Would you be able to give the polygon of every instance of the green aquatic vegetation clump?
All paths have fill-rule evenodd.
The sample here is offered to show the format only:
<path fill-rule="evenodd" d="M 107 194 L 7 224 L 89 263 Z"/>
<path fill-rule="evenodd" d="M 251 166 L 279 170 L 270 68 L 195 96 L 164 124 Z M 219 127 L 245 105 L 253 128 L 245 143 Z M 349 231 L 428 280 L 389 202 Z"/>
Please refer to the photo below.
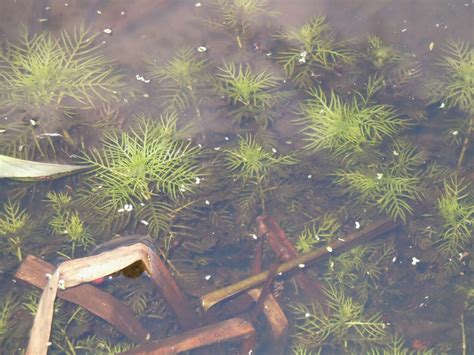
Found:
<path fill-rule="evenodd" d="M 200 149 L 191 143 L 176 139 L 178 115 L 174 114 L 163 115 L 158 122 L 146 117 L 139 119 L 138 125 L 127 132 L 105 134 L 101 150 L 93 150 L 82 158 L 85 163 L 90 165 L 92 169 L 90 175 L 94 190 L 92 194 L 98 205 L 110 210 L 115 210 L 129 203 L 147 201 L 160 194 L 165 194 L 171 198 L 176 199 L 188 192 L 193 192 L 196 188 L 196 180 L 199 176 L 200 170 L 198 160 Z"/>
<path fill-rule="evenodd" d="M 201 120 L 200 106 L 206 99 L 210 86 L 211 78 L 208 69 L 209 64 L 207 60 L 197 56 L 192 49 L 183 49 L 178 51 L 174 57 L 163 65 L 155 60 L 148 59 L 148 65 L 149 75 L 152 80 L 155 79 L 159 82 L 159 92 L 166 112 L 181 112 L 190 109 L 194 110 L 198 119 Z"/>
<path fill-rule="evenodd" d="M 313 78 L 318 75 L 318 70 L 322 70 L 330 71 L 341 65 L 353 62 L 355 58 L 355 54 L 341 42 L 338 42 L 334 33 L 327 24 L 325 16 L 311 18 L 310 22 L 295 30 L 287 30 L 277 35 L 278 39 L 288 42 L 285 49 L 277 53 L 276 60 L 282 65 L 285 72 L 296 84 L 299 88 L 310 88 L 313 84 Z"/>
<path fill-rule="evenodd" d="M 243 48 L 243 43 L 248 34 L 250 26 L 256 22 L 258 17 L 271 14 L 271 13 L 268 9 L 269 0 L 214 0 L 210 3 L 213 4 L 218 14 L 218 18 L 214 20 L 210 19 L 208 21 L 211 25 L 226 32 L 235 38 L 239 48 Z"/>
<path fill-rule="evenodd" d="M 420 152 L 406 140 L 399 140 L 395 141 L 390 152 L 390 159 L 385 159 L 371 164 L 365 168 L 348 169 L 341 169 L 336 172 L 336 183 L 342 186 L 360 203 L 368 207 L 377 207 L 394 219 L 399 219 L 406 222 L 408 216 L 414 213 L 413 204 L 423 199 L 423 178 L 428 176 L 433 171 L 430 167 L 423 171 L 421 167 L 424 163 L 424 154 Z"/>
<path fill-rule="evenodd" d="M 85 187 L 79 191 L 77 201 L 82 208 L 86 208 L 88 212 L 86 218 L 87 222 L 97 227 L 99 231 L 108 233 L 122 229 L 131 221 L 144 220 L 150 234 L 155 237 L 162 231 L 168 230 L 179 214 L 190 210 L 193 202 L 184 200 L 186 196 L 190 196 L 201 188 L 199 182 L 205 174 L 204 167 L 201 163 L 202 150 L 190 141 L 184 139 L 182 130 L 177 127 L 178 116 L 174 114 L 166 114 L 158 122 L 149 117 L 140 117 L 135 125 L 127 132 L 107 133 L 102 141 L 102 148 L 93 150 L 81 158 L 92 167 L 85 181 Z"/>
<path fill-rule="evenodd" d="M 299 235 L 295 245 L 296 248 L 299 252 L 306 253 L 310 252 L 315 246 L 321 243 L 326 243 L 335 238 L 342 225 L 339 221 L 338 217 L 334 214 L 326 214 L 321 217 L 306 223 L 304 229 Z"/>
<path fill-rule="evenodd" d="M 447 42 L 444 48 L 444 54 L 437 63 L 440 72 L 427 82 L 426 88 L 428 97 L 434 102 L 443 100 L 447 108 L 451 108 L 455 107 L 471 115 L 474 115 L 474 50 L 470 44 L 466 42 L 453 40 Z"/>
<path fill-rule="evenodd" d="M 294 156 L 278 154 L 274 151 L 265 148 L 261 145 L 251 136 L 239 137 L 239 146 L 225 151 L 224 164 L 230 178 L 236 183 L 238 197 L 237 202 L 242 220 L 248 221 L 253 211 L 259 206 L 261 214 L 265 209 L 265 194 L 274 188 L 273 181 L 279 170 L 286 166 L 298 163 Z"/>
<path fill-rule="evenodd" d="M 22 209 L 18 201 L 7 201 L 3 206 L 3 212 L 0 212 L 0 244 L 2 247 L 2 253 L 11 253 L 17 257 L 19 261 L 22 261 L 22 247 L 24 238 L 31 232 L 30 217 L 26 210 Z"/>
<path fill-rule="evenodd" d="M 48 106 L 64 108 L 90 108 L 95 106 L 97 100 L 106 102 L 118 97 L 118 92 L 123 86 L 120 76 L 116 74 L 112 62 L 99 53 L 100 45 L 95 44 L 94 40 L 97 35 L 81 27 L 70 33 L 62 30 L 58 38 L 49 33 L 30 35 L 26 29 L 22 30 L 18 44 L 7 42 L 0 54 L 0 105 L 5 109 L 21 108 L 28 111 Z"/>
<path fill-rule="evenodd" d="M 9 332 L 10 327 L 11 329 L 11 324 L 9 324 L 12 320 L 13 313 L 14 313 L 16 308 L 19 304 L 17 297 L 14 294 L 10 293 L 4 296 L 3 296 L 0 302 L 0 345 L 2 345 L 6 339 L 6 336 Z"/>
<path fill-rule="evenodd" d="M 294 335 L 296 342 L 311 350 L 326 349 L 332 348 L 337 352 L 360 351 L 382 343 L 387 337 L 386 327 L 379 313 L 369 314 L 366 313 L 362 304 L 356 302 L 351 298 L 345 295 L 343 290 L 335 286 L 329 284 L 324 290 L 327 297 L 328 312 L 324 311 L 319 303 L 315 302 L 309 305 L 301 304 L 297 304 L 290 306 L 296 318 L 295 333 Z"/>
<path fill-rule="evenodd" d="M 371 97 L 380 89 L 383 84 L 382 78 L 369 78 L 366 95 L 355 93 L 351 100 L 347 101 L 340 95 L 332 91 L 328 95 L 320 88 L 314 88 L 309 91 L 310 98 L 303 102 L 300 107 L 299 118 L 294 122 L 303 126 L 301 130 L 306 144 L 304 148 L 313 152 L 328 150 L 336 156 L 348 156 L 355 153 L 361 153 L 366 148 L 381 142 L 386 137 L 392 137 L 403 127 L 407 125 L 406 121 L 399 117 L 395 109 L 391 105 L 373 103 Z"/>
<path fill-rule="evenodd" d="M 396 50 L 393 46 L 385 44 L 380 38 L 374 35 L 368 35 L 368 49 L 367 54 L 369 59 L 374 66 L 378 69 L 380 69 L 387 65 L 392 64 L 399 62 L 402 58 L 401 54 Z"/>
<path fill-rule="evenodd" d="M 469 189 L 469 185 L 464 182 L 464 180 L 455 177 L 445 181 L 443 194 L 439 198 L 437 204 L 437 208 L 440 218 L 441 216 L 440 236 L 436 242 L 437 247 L 443 256 L 451 260 L 446 265 L 449 271 L 459 271 L 460 266 L 457 260 L 459 260 L 459 255 L 466 251 L 469 244 L 472 243 L 472 234 L 474 222 L 474 204 L 470 196 Z"/>
<path fill-rule="evenodd" d="M 85 249 L 95 244 L 94 239 L 90 232 L 81 218 L 78 212 L 71 207 L 72 201 L 71 196 L 66 193 L 57 193 L 52 191 L 47 193 L 47 201 L 53 211 L 53 216 L 49 221 L 49 225 L 55 234 L 63 235 L 68 245 L 62 248 L 64 252 L 60 252 L 61 254 L 70 258 L 75 258 L 77 247 L 81 247 Z"/>
<path fill-rule="evenodd" d="M 229 115 L 239 124 L 245 119 L 253 119 L 263 128 L 267 127 L 272 119 L 272 115 L 277 115 L 276 108 L 291 96 L 291 92 L 280 91 L 280 87 L 279 78 L 268 70 L 258 72 L 254 72 L 249 65 L 244 66 L 240 63 L 238 67 L 234 64 L 224 64 L 219 70 L 217 74 L 217 79 L 214 83 L 216 89 L 219 94 L 228 100 L 231 105 Z"/>
<path fill-rule="evenodd" d="M 356 247 L 338 256 L 333 257 L 329 260 L 327 272 L 325 276 L 333 284 L 355 292 L 355 296 L 360 303 L 365 304 L 372 298 L 377 297 L 377 290 L 380 289 L 380 280 L 382 276 L 384 265 L 391 262 L 391 260 L 395 255 L 395 246 L 393 242 L 377 244 Z"/>

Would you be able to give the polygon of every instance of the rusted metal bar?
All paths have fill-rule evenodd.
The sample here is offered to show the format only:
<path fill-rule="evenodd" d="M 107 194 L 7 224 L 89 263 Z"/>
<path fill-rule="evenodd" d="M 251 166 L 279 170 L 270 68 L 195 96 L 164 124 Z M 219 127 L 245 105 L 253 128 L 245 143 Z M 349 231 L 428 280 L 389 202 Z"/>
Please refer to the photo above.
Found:
<path fill-rule="evenodd" d="M 245 317 L 239 317 L 219 322 L 196 329 L 158 341 L 154 341 L 138 347 L 127 352 L 124 354 L 143 355 L 147 354 L 160 355 L 165 355 L 175 354 L 213 344 L 231 341 L 242 340 L 251 337 L 255 334 L 255 330 L 252 324 Z"/>
<path fill-rule="evenodd" d="M 131 340 L 137 342 L 145 342 L 150 336 L 148 332 L 138 320 L 131 309 L 111 295 L 89 284 L 84 284 L 73 288 L 58 291 L 58 297 L 78 305 L 106 321 Z M 46 286 L 47 282 L 45 275 L 54 273 L 55 267 L 43 260 L 29 254 L 23 262 L 15 274 L 15 278 L 42 289 Z"/>
<path fill-rule="evenodd" d="M 257 216 L 257 226 L 259 235 L 265 235 L 274 253 L 283 261 L 288 261 L 297 258 L 299 255 L 296 249 L 288 238 L 287 238 L 285 233 L 273 217 L 267 215 Z M 299 288 L 303 290 L 303 292 L 307 299 L 319 301 L 317 302 L 324 306 L 326 302 L 326 297 L 323 291 L 321 282 L 313 276 L 305 274 L 302 268 L 299 270 L 295 271 L 294 278 Z"/>
<path fill-rule="evenodd" d="M 280 265 L 277 272 L 283 274 L 293 270 L 322 257 L 327 256 L 336 250 L 343 251 L 355 245 L 372 239 L 378 236 L 394 229 L 400 225 L 390 219 L 386 218 L 378 221 L 370 225 L 359 231 L 350 234 L 341 239 L 334 240 L 325 247 L 319 248 L 290 260 Z M 269 271 L 265 271 L 233 284 L 204 295 L 200 298 L 201 306 L 205 312 L 217 303 L 223 300 L 247 290 L 259 286 L 267 279 Z"/>

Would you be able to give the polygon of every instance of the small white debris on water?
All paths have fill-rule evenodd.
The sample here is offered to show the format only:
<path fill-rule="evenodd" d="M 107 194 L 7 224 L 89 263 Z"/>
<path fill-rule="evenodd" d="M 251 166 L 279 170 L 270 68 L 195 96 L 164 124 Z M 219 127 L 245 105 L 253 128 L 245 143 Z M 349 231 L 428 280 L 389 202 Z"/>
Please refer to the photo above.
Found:
<path fill-rule="evenodd" d="M 141 74 L 136 74 L 136 80 L 139 81 L 146 83 L 149 83 L 150 81 L 150 79 L 145 79 L 144 76 L 140 75 Z"/>
<path fill-rule="evenodd" d="M 455 136 L 458 135 L 459 132 L 456 130 L 451 133 L 451 134 Z"/>
<path fill-rule="evenodd" d="M 207 47 L 203 46 L 199 46 L 197 49 L 198 52 L 201 53 L 206 52 L 208 50 Z"/>
<path fill-rule="evenodd" d="M 442 102 L 439 107 L 440 108 L 442 109 L 445 108 L 446 104 L 443 102 Z"/>
<path fill-rule="evenodd" d="M 99 15 L 103 13 L 99 10 L 95 11 L 98 13 L 96 14 L 100 14 Z"/>
<path fill-rule="evenodd" d="M 274 148 L 272 148 L 272 152 L 275 153 L 277 153 L 277 150 Z"/>
<path fill-rule="evenodd" d="M 199 177 L 196 177 L 195 179 L 195 183 L 196 185 L 200 184 L 201 180 Z"/>
<path fill-rule="evenodd" d="M 67 7 L 70 5 L 67 3 L 65 3 L 64 6 Z"/>
<path fill-rule="evenodd" d="M 119 213 L 123 213 L 125 211 L 124 208 L 121 208 L 116 211 Z"/>
<path fill-rule="evenodd" d="M 311 314 L 308 312 L 305 313 L 305 318 L 307 318 L 311 317 Z"/>
<path fill-rule="evenodd" d="M 108 34 L 112 34 L 112 29 L 110 28 L 105 28 L 103 31 L 103 33 Z"/>
<path fill-rule="evenodd" d="M 145 98 L 148 98 L 150 96 L 148 95 L 150 94 L 147 93 L 143 94 L 144 99 Z"/>
<path fill-rule="evenodd" d="M 407 31 L 408 30 L 405 28 L 400 31 L 403 33 Z"/>
<path fill-rule="evenodd" d="M 430 52 L 433 50 L 434 46 L 434 42 L 430 42 L 429 46 L 428 47 Z"/>
<path fill-rule="evenodd" d="M 214 150 L 219 151 L 221 148 L 222 147 L 214 147 Z"/>
<path fill-rule="evenodd" d="M 412 265 L 415 265 L 419 262 L 421 261 L 417 258 L 415 257 L 412 257 L 412 263 L 411 261 Z"/>
<path fill-rule="evenodd" d="M 394 157 L 395 156 L 399 156 L 399 152 L 395 150 L 393 152 Z"/>
<path fill-rule="evenodd" d="M 205 203 L 206 205 L 210 205 L 210 201 L 209 200 L 205 200 Z"/>
<path fill-rule="evenodd" d="M 340 241 L 345 242 L 345 239 L 338 237 L 337 239 Z"/>
<path fill-rule="evenodd" d="M 355 222 L 355 229 L 360 229 L 361 225 L 360 226 L 360 222 L 356 221 Z"/>
<path fill-rule="evenodd" d="M 268 57 L 271 56 L 272 56 L 272 52 L 268 52 L 264 54 Z"/>
<path fill-rule="evenodd" d="M 150 225 L 149 224 L 149 222 L 145 220 L 142 220 L 139 222 L 146 226 Z"/>
<path fill-rule="evenodd" d="M 306 61 L 307 51 L 303 51 L 300 53 L 300 57 L 298 61 L 303 64 L 307 62 Z"/>
<path fill-rule="evenodd" d="M 198 2 L 193 5 L 196 7 L 200 7 L 203 5 L 199 2 Z"/>
<path fill-rule="evenodd" d="M 40 18 L 39 17 L 38 22 L 46 22 L 49 20 L 46 18 Z"/>
<path fill-rule="evenodd" d="M 133 206 L 130 204 L 125 204 L 123 208 L 124 208 L 125 211 L 129 212 L 133 210 Z"/>
<path fill-rule="evenodd" d="M 333 248 L 331 246 L 327 246 L 326 249 L 329 253 L 332 253 L 333 252 Z"/>
<path fill-rule="evenodd" d="M 289 145 L 293 144 L 292 143 L 292 141 L 286 141 L 285 143 Z"/>
<path fill-rule="evenodd" d="M 29 121 L 32 126 L 34 127 L 38 124 L 37 123 L 35 120 L 31 119 Z"/>
<path fill-rule="evenodd" d="M 0 133 L 4 133 L 7 131 L 4 129 L 0 129 Z"/>
<path fill-rule="evenodd" d="M 146 203 L 140 202 L 140 206 L 142 206 L 142 207 L 146 205 L 144 204 Z"/>
<path fill-rule="evenodd" d="M 223 138 L 227 141 L 229 141 L 229 137 L 226 136 Z"/>
<path fill-rule="evenodd" d="M 305 264 L 301 263 L 297 266 L 300 268 L 304 268 L 305 266 Z"/>
<path fill-rule="evenodd" d="M 251 233 L 251 237 L 255 240 L 259 239 L 258 238 L 258 236 L 257 235 L 253 233 L 252 235 Z"/>
<path fill-rule="evenodd" d="M 205 278 L 205 280 L 210 280 L 211 279 L 211 275 L 206 275 Z"/>
<path fill-rule="evenodd" d="M 392 263 L 395 263 L 397 259 L 397 256 L 396 256 L 392 258 Z"/>
<path fill-rule="evenodd" d="M 119 14 L 122 16 L 125 15 L 125 11 L 123 11 Z"/>
<path fill-rule="evenodd" d="M 309 179 L 313 178 L 312 177 L 312 175 L 310 174 L 306 177 Z"/>
<path fill-rule="evenodd" d="M 55 132 L 53 133 L 42 133 L 41 136 L 57 137 L 63 136 L 59 133 Z"/>
<path fill-rule="evenodd" d="M 383 178 L 383 173 L 377 173 L 377 179 L 379 180 Z"/>

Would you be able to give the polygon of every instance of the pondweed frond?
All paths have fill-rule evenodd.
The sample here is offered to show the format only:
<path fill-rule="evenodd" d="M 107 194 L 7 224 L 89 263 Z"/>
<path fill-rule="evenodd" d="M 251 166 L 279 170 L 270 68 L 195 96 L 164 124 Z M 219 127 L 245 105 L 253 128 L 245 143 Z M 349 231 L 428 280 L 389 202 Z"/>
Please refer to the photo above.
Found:
<path fill-rule="evenodd" d="M 372 164 L 365 169 L 360 168 L 351 170 L 338 170 L 336 173 L 336 183 L 344 186 L 349 193 L 355 196 L 357 200 L 367 206 L 376 206 L 393 218 L 406 221 L 408 215 L 413 214 L 413 209 L 412 204 L 421 200 L 423 196 L 422 185 L 422 174 L 420 166 L 423 162 L 422 155 L 416 151 L 408 141 L 404 140 L 400 140 L 395 142 L 391 150 L 391 159 L 386 159 L 384 162 Z M 431 172 L 427 168 L 426 173 Z M 419 172 L 415 169 L 420 168 Z"/>
<path fill-rule="evenodd" d="M 402 55 L 392 46 L 386 44 L 378 37 L 374 35 L 368 35 L 368 42 L 369 46 L 367 55 L 372 64 L 378 69 L 383 68 L 384 66 L 398 62 L 402 59 Z"/>
<path fill-rule="evenodd" d="M 164 64 L 159 63 L 155 60 L 148 59 L 149 78 L 157 80 L 160 86 L 159 91 L 164 106 L 167 112 L 178 111 L 183 111 L 189 108 L 199 111 L 199 106 L 206 98 L 206 89 L 208 92 L 210 81 L 210 75 L 207 71 L 208 63 L 206 59 L 199 58 L 192 49 L 183 49 L 178 51 L 174 57 Z"/>
<path fill-rule="evenodd" d="M 22 251 L 21 251 L 23 239 L 27 236 L 32 227 L 29 224 L 30 217 L 26 210 L 22 210 L 18 201 L 13 202 L 8 200 L 3 206 L 3 212 L 0 213 L 0 244 L 2 247 L 2 253 L 7 252 L 15 254 L 19 261 L 22 261 Z"/>
<path fill-rule="evenodd" d="M 371 104 L 369 99 L 371 92 L 365 97 L 361 95 L 355 95 L 348 103 L 339 95 L 332 91 L 327 95 L 321 88 L 311 89 L 309 93 L 311 97 L 300 106 L 300 118 L 296 120 L 296 123 L 303 126 L 302 131 L 306 142 L 305 149 L 312 151 L 329 150 L 337 156 L 348 155 L 358 152 L 362 152 L 364 147 L 380 143 L 384 137 L 392 137 L 408 123 L 400 118 L 393 107 L 385 104 Z M 373 81 L 380 81 L 378 78 Z"/>
<path fill-rule="evenodd" d="M 296 318 L 296 332 L 295 337 L 297 342 L 309 348 L 329 348 L 337 349 L 341 352 L 360 350 L 365 347 L 382 342 L 387 337 L 386 327 L 381 318 L 381 315 L 377 313 L 370 315 L 365 314 L 363 306 L 345 295 L 342 289 L 329 284 L 324 291 L 327 297 L 327 303 L 329 308 L 329 312 L 324 312 L 319 304 L 315 302 L 309 305 L 300 304 L 292 305 L 291 308 Z"/>
<path fill-rule="evenodd" d="M 199 177 L 200 170 L 198 162 L 199 148 L 194 146 L 189 142 L 180 141 L 176 138 L 177 130 L 176 126 L 178 117 L 174 114 L 162 116 L 159 123 L 154 121 L 150 118 L 144 117 L 140 119 L 136 128 L 132 128 L 130 132 L 114 133 L 107 134 L 103 140 L 101 151 L 94 150 L 84 156 L 82 161 L 91 165 L 92 169 L 89 182 L 94 189 L 91 197 L 97 200 L 101 208 L 114 209 L 132 202 L 146 201 L 159 194 L 165 194 L 174 200 L 188 192 L 193 192 L 196 187 L 196 178 Z"/>
<path fill-rule="evenodd" d="M 218 79 L 215 83 L 216 89 L 219 94 L 229 100 L 231 106 L 230 115 L 239 125 L 243 119 L 254 119 L 261 127 L 267 127 L 278 106 L 291 95 L 289 92 L 279 91 L 280 85 L 277 77 L 268 70 L 266 70 L 256 73 L 247 64 L 244 69 L 241 63 L 238 67 L 231 63 L 220 67 L 217 75 Z"/>
<path fill-rule="evenodd" d="M 264 148 L 254 140 L 255 138 L 248 136 L 239 138 L 239 148 L 225 150 L 225 166 L 228 171 L 228 175 L 235 183 L 235 188 L 237 207 L 239 214 L 239 218 L 241 222 L 249 222 L 259 206 L 260 214 L 265 210 L 265 198 L 276 178 L 276 173 L 285 166 L 296 164 L 297 160 L 292 155 L 279 155 L 275 152 Z"/>
<path fill-rule="evenodd" d="M 30 35 L 25 28 L 21 31 L 19 44 L 7 43 L 0 53 L 0 105 L 5 110 L 22 108 L 25 112 L 49 106 L 64 108 L 72 107 L 77 108 L 86 108 L 95 107 L 97 101 L 107 101 L 118 98 L 118 91 L 124 86 L 120 76 L 116 74 L 111 61 L 99 54 L 99 46 L 93 40 L 97 36 L 82 26 L 71 33 L 62 30 L 59 38 L 47 33 Z"/>
<path fill-rule="evenodd" d="M 352 62 L 355 58 L 354 53 L 336 40 L 335 35 L 331 30 L 326 22 L 325 17 L 314 17 L 310 22 L 295 30 L 288 30 L 277 35 L 277 38 L 288 42 L 287 47 L 276 55 L 276 59 L 282 65 L 285 72 L 296 84 L 299 88 L 308 88 L 312 86 L 313 78 L 316 74 L 318 69 L 332 70 L 335 66 Z"/>
<path fill-rule="evenodd" d="M 474 205 L 469 193 L 469 185 L 464 182 L 464 180 L 455 177 L 444 182 L 444 191 L 438 200 L 437 206 L 438 212 L 441 218 L 441 233 L 440 237 L 437 241 L 437 246 L 443 256 L 454 259 L 458 259 L 459 254 L 465 252 L 469 243 L 472 243 L 472 234 L 474 222 Z"/>
<path fill-rule="evenodd" d="M 239 48 L 243 48 L 243 43 L 247 35 L 251 25 L 256 22 L 258 16 L 271 14 L 267 7 L 268 7 L 269 0 L 213 0 L 212 2 L 218 14 L 216 20 L 209 19 L 208 22 L 212 25 L 227 32 L 235 38 Z"/>
<path fill-rule="evenodd" d="M 429 80 L 426 86 L 428 96 L 433 102 L 443 100 L 448 108 L 455 107 L 471 115 L 474 115 L 474 50 L 468 42 L 449 40 L 444 48 L 444 54 L 438 62 L 438 67 L 440 71 L 433 79 Z"/>
<path fill-rule="evenodd" d="M 53 217 L 48 221 L 49 225 L 55 234 L 63 236 L 67 243 L 63 248 L 64 251 L 68 257 L 73 258 L 76 256 L 76 251 L 77 247 L 81 247 L 85 249 L 95 244 L 93 237 L 81 218 L 78 212 L 72 208 L 72 199 L 69 194 L 65 193 L 50 191 L 47 195 L 47 201 L 53 211 Z"/>
<path fill-rule="evenodd" d="M 310 252 L 314 247 L 316 245 L 320 243 L 325 243 L 330 241 L 336 237 L 338 232 L 342 225 L 335 214 L 326 214 L 321 217 L 306 224 L 304 229 L 299 235 L 295 246 L 297 250 L 303 253 Z"/>
<path fill-rule="evenodd" d="M 341 286 L 348 290 L 354 290 L 358 301 L 365 305 L 371 295 L 374 299 L 374 292 L 377 288 L 383 273 L 384 265 L 390 262 L 395 254 L 395 246 L 393 242 L 379 244 L 373 244 L 365 246 L 358 246 L 338 256 L 330 258 L 328 265 L 328 270 L 325 276 L 332 284 Z"/>
<path fill-rule="evenodd" d="M 228 149 L 226 152 L 226 166 L 229 170 L 231 175 L 236 179 L 240 180 L 245 183 L 249 182 L 260 183 L 264 180 L 269 178 L 272 170 L 285 165 L 289 165 L 297 163 L 297 160 L 293 157 L 289 155 L 276 155 L 278 154 L 266 150 L 260 145 L 250 136 L 249 136 L 239 138 L 239 147 L 236 149 Z"/>

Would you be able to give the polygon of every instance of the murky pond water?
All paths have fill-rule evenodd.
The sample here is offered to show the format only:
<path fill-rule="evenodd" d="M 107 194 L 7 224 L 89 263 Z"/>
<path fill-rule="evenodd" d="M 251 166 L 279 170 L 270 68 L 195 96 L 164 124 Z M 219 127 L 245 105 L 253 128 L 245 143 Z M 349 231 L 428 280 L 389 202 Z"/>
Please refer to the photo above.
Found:
<path fill-rule="evenodd" d="M 473 352 L 474 280 L 472 270 L 474 206 L 473 189 L 474 71 L 472 41 L 472 4 L 466 1 L 310 0 L 123 1 L 89 0 L 60 1 L 5 0 L 0 3 L 0 273 L 0 342 L 1 354 L 24 354 L 43 288 L 53 277 L 54 267 L 67 260 L 127 250 L 95 263 L 85 286 L 71 287 L 56 299 L 50 336 L 40 338 L 51 354 L 111 354 L 167 346 L 186 347 L 186 330 L 208 325 L 194 344 L 217 343 L 201 351 L 221 354 L 468 354 Z M 258 291 L 226 296 L 206 314 L 204 310 L 215 292 L 263 270 L 271 270 L 254 286 L 263 287 L 264 303 L 258 301 Z M 79 170 L 53 171 L 28 161 L 76 165 Z M 148 248 L 158 255 L 123 268 L 142 256 L 140 248 Z M 289 274 L 279 265 L 298 257 Z M 166 275 L 166 268 L 176 283 L 165 276 L 156 284 L 153 275 Z M 58 276 L 69 285 L 65 270 Z"/>

